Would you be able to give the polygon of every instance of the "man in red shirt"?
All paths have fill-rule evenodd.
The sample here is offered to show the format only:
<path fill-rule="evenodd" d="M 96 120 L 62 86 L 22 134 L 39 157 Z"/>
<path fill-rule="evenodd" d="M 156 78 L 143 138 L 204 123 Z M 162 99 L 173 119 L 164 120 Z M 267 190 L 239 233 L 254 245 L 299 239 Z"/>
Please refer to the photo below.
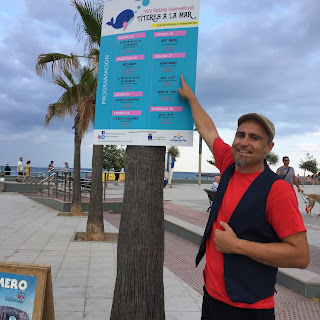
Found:
<path fill-rule="evenodd" d="M 199 133 L 213 154 L 222 176 L 201 246 L 197 258 L 197 264 L 206 252 L 206 265 L 203 273 L 205 285 L 201 320 L 224 319 L 274 319 L 274 286 L 278 267 L 306 268 L 309 262 L 309 252 L 305 228 L 298 207 L 297 198 L 292 186 L 271 171 L 264 160 L 265 155 L 269 154 L 274 145 L 273 141 L 275 130 L 273 123 L 265 116 L 255 113 L 244 115 L 238 119 L 238 128 L 231 148 L 222 141 L 212 120 L 200 105 L 191 89 L 181 75 L 182 89 L 177 89 L 183 99 L 187 99 L 190 105 L 194 122 Z"/>

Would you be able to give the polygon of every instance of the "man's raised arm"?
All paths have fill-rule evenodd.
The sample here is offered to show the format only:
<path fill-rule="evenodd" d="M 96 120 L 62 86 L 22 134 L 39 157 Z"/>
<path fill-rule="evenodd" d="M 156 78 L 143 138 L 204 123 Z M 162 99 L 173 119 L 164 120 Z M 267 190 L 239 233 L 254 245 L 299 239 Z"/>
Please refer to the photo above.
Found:
<path fill-rule="evenodd" d="M 210 117 L 201 106 L 198 101 L 195 95 L 188 84 L 185 81 L 183 75 L 181 75 L 182 88 L 177 90 L 183 99 L 188 99 L 191 109 L 194 123 L 200 135 L 204 140 L 208 146 L 211 151 L 213 151 L 213 143 L 219 136 L 215 125 Z"/>

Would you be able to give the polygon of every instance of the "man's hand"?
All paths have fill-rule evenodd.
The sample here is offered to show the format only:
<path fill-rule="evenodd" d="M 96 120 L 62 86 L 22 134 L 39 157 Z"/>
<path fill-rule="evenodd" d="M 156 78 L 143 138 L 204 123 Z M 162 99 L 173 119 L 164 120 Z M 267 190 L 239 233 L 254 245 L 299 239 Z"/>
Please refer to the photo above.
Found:
<path fill-rule="evenodd" d="M 181 75 L 181 79 L 182 87 L 181 89 L 177 89 L 177 90 L 183 99 L 185 99 L 189 100 L 195 98 L 195 96 L 192 90 L 189 85 L 185 82 L 183 75 Z"/>
<path fill-rule="evenodd" d="M 214 240 L 216 248 L 218 252 L 227 253 L 235 253 L 236 245 L 238 238 L 230 226 L 226 223 L 222 221 L 221 220 L 220 225 L 224 228 L 224 232 L 223 230 L 215 229 L 214 232 Z"/>

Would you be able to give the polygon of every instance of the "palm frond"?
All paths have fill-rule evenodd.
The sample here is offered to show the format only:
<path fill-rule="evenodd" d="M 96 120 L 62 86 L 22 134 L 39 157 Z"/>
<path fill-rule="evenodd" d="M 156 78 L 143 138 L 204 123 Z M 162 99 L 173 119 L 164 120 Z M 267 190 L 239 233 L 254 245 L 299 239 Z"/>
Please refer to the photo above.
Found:
<path fill-rule="evenodd" d="M 76 85 L 76 81 L 75 83 L 72 73 L 67 69 L 65 69 L 64 68 L 63 73 L 65 76 L 69 81 L 72 86 L 75 86 Z"/>
<path fill-rule="evenodd" d="M 47 113 L 45 117 L 45 126 L 48 126 L 50 122 L 53 118 L 61 119 L 65 118 L 65 117 L 67 114 L 63 105 L 58 102 L 57 103 L 53 103 L 48 106 Z"/>
<path fill-rule="evenodd" d="M 44 71 L 48 70 L 49 66 L 51 67 L 52 75 L 54 75 L 56 71 L 61 71 L 64 69 L 70 69 L 70 70 L 79 68 L 80 64 L 79 61 L 78 56 L 77 56 L 73 54 L 69 55 L 57 53 L 49 53 L 47 54 L 41 54 L 37 57 L 36 70 L 37 75 L 42 75 Z"/>
<path fill-rule="evenodd" d="M 69 87 L 69 85 L 59 74 L 58 76 L 54 76 L 53 81 L 56 84 L 62 88 L 66 89 L 66 91 Z"/>
<path fill-rule="evenodd" d="M 77 35 L 80 40 L 86 35 L 86 44 L 90 49 L 94 47 L 94 45 L 100 46 L 101 31 L 103 12 L 103 2 L 98 0 L 98 3 L 95 3 L 85 0 L 82 3 L 78 0 L 72 0 L 71 2 L 72 6 L 76 9 L 75 21 L 77 28 Z"/>

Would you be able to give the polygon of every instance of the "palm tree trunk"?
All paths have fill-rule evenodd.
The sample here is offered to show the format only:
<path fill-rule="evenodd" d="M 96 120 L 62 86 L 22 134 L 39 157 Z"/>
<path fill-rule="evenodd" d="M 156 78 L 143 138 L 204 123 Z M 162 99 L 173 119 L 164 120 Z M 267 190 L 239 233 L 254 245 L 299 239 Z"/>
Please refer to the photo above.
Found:
<path fill-rule="evenodd" d="M 92 176 L 90 198 L 90 202 L 88 218 L 87 223 L 85 241 L 101 241 L 105 240 L 104 226 L 103 217 L 103 207 L 102 196 L 103 192 L 102 183 L 103 156 L 103 145 L 93 145 L 92 166 Z"/>
<path fill-rule="evenodd" d="M 75 132 L 74 139 L 74 166 L 73 183 L 72 200 L 71 211 L 70 215 L 75 216 L 82 215 L 81 189 L 80 172 L 80 161 L 81 139 L 81 135 L 76 125 L 74 128 Z"/>
<path fill-rule="evenodd" d="M 117 275 L 111 316 L 110 320 L 136 319 L 143 320 L 165 320 L 164 307 L 163 270 L 164 252 L 164 225 L 163 192 L 165 147 L 127 146 L 126 181 L 124 195 L 124 207 L 121 219 L 118 242 L 117 255 Z"/>

